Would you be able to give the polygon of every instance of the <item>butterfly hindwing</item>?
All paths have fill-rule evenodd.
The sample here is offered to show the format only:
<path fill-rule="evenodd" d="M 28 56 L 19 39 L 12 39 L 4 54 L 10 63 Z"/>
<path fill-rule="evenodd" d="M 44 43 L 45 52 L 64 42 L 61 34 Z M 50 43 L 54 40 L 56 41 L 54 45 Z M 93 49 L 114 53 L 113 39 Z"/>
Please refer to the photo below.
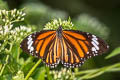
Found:
<path fill-rule="evenodd" d="M 69 40 L 64 37 L 63 38 L 62 43 L 63 41 L 63 45 L 62 49 L 63 47 L 62 51 L 63 50 L 61 54 L 61 60 L 62 64 L 66 67 L 74 68 L 75 67 L 81 66 L 82 62 L 83 62 L 82 58 L 80 58 L 79 54 L 76 54 L 77 52 L 73 44 L 71 44 Z"/>
<path fill-rule="evenodd" d="M 76 67 L 81 66 L 84 62 L 85 61 L 89 58 L 92 58 L 90 57 L 98 55 L 100 54 L 106 51 L 107 51 L 108 47 L 108 46 L 103 40 L 98 37 L 96 37 L 96 36 L 89 33 L 79 31 L 75 30 L 64 30 L 63 33 L 63 37 L 62 41 L 63 45 L 63 51 L 65 51 L 61 54 L 64 56 L 61 56 L 61 60 L 65 67 L 68 67 L 72 68 Z"/>

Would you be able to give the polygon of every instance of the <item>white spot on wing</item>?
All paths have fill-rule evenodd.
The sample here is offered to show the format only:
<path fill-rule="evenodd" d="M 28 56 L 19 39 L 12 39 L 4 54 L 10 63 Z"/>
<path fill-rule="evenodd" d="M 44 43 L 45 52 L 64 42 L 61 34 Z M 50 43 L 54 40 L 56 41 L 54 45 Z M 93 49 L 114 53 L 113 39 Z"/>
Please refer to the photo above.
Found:
<path fill-rule="evenodd" d="M 97 37 L 94 35 L 92 35 L 92 37 Z"/>
<path fill-rule="evenodd" d="M 89 54 L 89 52 L 86 53 Z"/>
<path fill-rule="evenodd" d="M 30 41 L 28 45 L 28 49 L 30 49 L 33 43 L 33 41 Z"/>
<path fill-rule="evenodd" d="M 30 51 L 31 53 L 34 49 L 32 46 L 30 49 Z"/>
<path fill-rule="evenodd" d="M 92 51 L 96 53 L 97 53 L 97 52 L 95 48 L 96 47 L 92 47 Z"/>
<path fill-rule="evenodd" d="M 92 38 L 93 41 L 98 45 L 99 45 L 99 42 L 95 39 L 97 38 Z"/>
<path fill-rule="evenodd" d="M 97 44 L 94 44 L 96 43 L 92 41 L 91 43 L 93 44 L 97 51 L 98 49 L 99 51 L 99 48 Z"/>
<path fill-rule="evenodd" d="M 33 35 L 29 35 L 28 38 L 28 43 L 27 41 L 28 48 L 31 54 L 32 55 L 33 55 L 34 47 L 32 46 L 33 44 L 33 40 L 31 36 Z"/>
<path fill-rule="evenodd" d="M 92 40 L 91 38 L 92 41 L 91 42 L 93 46 L 92 48 L 93 54 L 94 57 L 96 52 L 97 54 L 99 49 L 100 51 L 99 45 L 98 38 L 94 35 L 92 35 Z"/>

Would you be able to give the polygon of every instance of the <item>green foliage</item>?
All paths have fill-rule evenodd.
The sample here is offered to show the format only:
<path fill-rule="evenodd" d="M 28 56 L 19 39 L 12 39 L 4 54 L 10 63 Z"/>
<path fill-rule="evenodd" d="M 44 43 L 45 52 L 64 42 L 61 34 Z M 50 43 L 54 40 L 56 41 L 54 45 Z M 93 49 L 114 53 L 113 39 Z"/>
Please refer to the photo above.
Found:
<path fill-rule="evenodd" d="M 16 76 L 13 77 L 13 80 L 24 80 L 24 73 L 22 71 L 18 71 L 18 74 L 17 72 Z"/>
<path fill-rule="evenodd" d="M 74 22 L 76 27 L 81 30 L 83 31 L 92 33 L 97 35 L 105 39 L 107 39 L 109 35 L 110 31 L 106 25 L 102 23 L 97 19 L 87 14 L 81 14 L 77 17 L 78 18 L 73 21 Z"/>
<path fill-rule="evenodd" d="M 30 2 L 23 4 L 22 8 L 23 7 L 24 8 L 25 6 L 25 11 L 27 15 L 26 16 L 26 20 L 27 20 L 31 23 L 29 24 L 36 25 L 37 25 L 38 29 L 42 29 L 44 24 L 47 24 L 45 23 L 52 19 L 59 19 L 57 18 L 65 19 L 66 18 L 68 14 L 64 11 L 57 10 L 53 10 L 53 9 L 41 3 L 37 2 L 31 3 Z"/>
<path fill-rule="evenodd" d="M 117 64 L 106 66 L 105 66 L 101 68 L 96 69 L 88 70 L 81 71 L 74 74 L 76 76 L 80 76 L 78 78 L 81 80 L 94 78 L 103 74 L 106 72 L 114 72 L 118 71 L 119 73 L 120 69 L 120 63 L 117 63 Z"/>
<path fill-rule="evenodd" d="M 19 22 L 24 21 L 25 14 L 26 15 L 30 13 L 24 13 L 23 9 L 19 10 L 16 9 L 12 10 L 8 10 L 10 11 L 4 10 L 0 10 L 0 52 L 0 80 L 47 80 L 45 79 L 52 80 L 73 80 L 77 79 L 82 80 L 95 78 L 96 77 L 102 75 L 107 72 L 109 73 L 111 72 L 115 72 L 120 71 L 120 63 L 117 63 L 106 66 L 103 66 L 100 68 L 88 70 L 81 70 L 77 68 L 73 69 L 62 68 L 60 69 L 54 69 L 52 70 L 47 67 L 43 66 L 45 65 L 39 64 L 41 63 L 41 59 L 39 59 L 39 60 L 33 57 L 23 53 L 20 48 L 20 42 L 29 34 L 34 31 L 34 26 L 32 26 L 28 24 L 30 26 L 27 26 L 23 25 Z M 46 24 L 44 29 L 46 30 L 49 29 L 55 29 L 55 30 L 61 25 L 62 25 L 64 29 L 75 29 L 75 27 L 76 26 L 80 26 L 80 28 L 76 27 L 84 31 L 88 31 L 99 34 L 104 38 L 107 39 L 108 36 L 109 38 L 109 29 L 103 24 L 96 20 L 92 19 L 87 16 L 87 21 L 84 14 L 84 16 L 82 15 L 84 17 L 79 17 L 79 19 L 77 21 L 76 19 L 72 22 L 75 22 L 75 25 L 75 26 L 74 26 L 70 19 L 66 20 L 60 19 L 62 18 L 56 19 L 54 19 Z M 113 52 L 106 57 L 107 59 L 111 59 L 111 57 L 112 57 L 119 54 L 120 52 L 120 48 L 116 48 Z M 47 12 L 49 9 L 43 6 L 43 8 L 41 9 L 46 10 L 42 12 L 44 13 L 43 14 Z M 14 25 L 17 23 L 19 23 L 17 27 Z M 52 13 L 56 12 L 51 10 Z M 38 11 L 37 9 L 36 11 Z M 94 21 L 94 25 L 93 23 Z M 102 34 L 101 32 L 102 30 Z M 91 27 L 88 27 L 89 26 Z"/>
<path fill-rule="evenodd" d="M 9 80 L 11 80 L 18 71 L 20 69 L 21 65 L 17 63 L 21 62 L 20 55 L 20 45 L 19 45 L 21 41 L 23 38 L 24 37 L 30 33 L 31 33 L 31 28 L 27 28 L 26 26 L 19 25 L 21 26 L 15 27 L 14 28 L 14 23 L 19 22 L 24 20 L 25 12 L 24 14 L 23 10 L 19 10 L 13 9 L 15 10 L 8 11 L 4 10 L 0 10 L 0 20 L 2 23 L 0 25 L 0 54 L 1 56 L 0 63 L 1 61 L 0 66 L 0 74 L 1 78 Z M 21 80 L 21 75 L 20 78 Z"/>
<path fill-rule="evenodd" d="M 0 1 L 0 9 L 8 9 L 8 6 L 6 2 L 1 0 Z"/>
<path fill-rule="evenodd" d="M 106 59 L 108 59 L 117 55 L 120 54 L 120 47 L 117 47 L 119 48 L 115 48 L 107 57 L 106 55 Z"/>

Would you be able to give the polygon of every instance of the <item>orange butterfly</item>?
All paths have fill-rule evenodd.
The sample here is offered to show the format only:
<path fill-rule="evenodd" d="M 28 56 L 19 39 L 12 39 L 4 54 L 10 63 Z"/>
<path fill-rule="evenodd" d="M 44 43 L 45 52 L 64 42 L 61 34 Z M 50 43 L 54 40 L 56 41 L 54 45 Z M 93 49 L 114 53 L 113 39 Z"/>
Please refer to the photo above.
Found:
<path fill-rule="evenodd" d="M 81 66 L 84 62 L 87 59 L 100 54 L 107 51 L 109 47 L 108 46 L 103 40 L 96 36 L 86 32 L 82 32 L 77 30 L 63 30 L 61 26 L 56 30 L 43 30 L 39 32 L 34 33 L 25 38 L 21 43 L 21 47 L 26 53 L 30 53 L 31 55 L 36 56 L 39 58 L 41 58 L 46 65 L 52 68 L 56 67 L 59 63 L 60 62 L 66 67 L 74 68 L 75 67 Z"/>

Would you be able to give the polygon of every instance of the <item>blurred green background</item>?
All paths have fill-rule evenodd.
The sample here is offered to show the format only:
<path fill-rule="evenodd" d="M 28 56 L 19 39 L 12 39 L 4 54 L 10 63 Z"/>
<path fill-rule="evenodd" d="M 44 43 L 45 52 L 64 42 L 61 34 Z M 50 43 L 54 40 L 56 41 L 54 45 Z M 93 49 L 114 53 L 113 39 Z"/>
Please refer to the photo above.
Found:
<path fill-rule="evenodd" d="M 119 36 L 118 38 L 120 27 L 119 29 L 120 23 L 120 1 L 118 0 L 117 1 L 111 0 L 79 0 L 49 0 L 51 1 L 45 0 L 3 0 L 8 4 L 8 8 L 11 9 L 17 8 L 17 9 L 25 7 L 27 12 L 27 20 L 30 24 L 41 25 L 43 26 L 44 24 L 53 18 L 62 18 L 64 19 L 69 17 L 69 15 L 72 19 L 76 19 L 81 14 L 87 14 L 93 17 L 98 19 L 99 21 L 103 23 L 108 27 L 109 27 L 110 31 L 110 36 L 109 42 L 111 42 L 113 46 L 114 47 L 118 46 L 120 42 Z"/>
<path fill-rule="evenodd" d="M 53 20 L 51 19 L 56 19 L 60 18 L 64 20 L 64 19 L 68 19 L 70 16 L 73 23 L 78 30 L 90 32 L 99 36 L 105 40 L 109 44 L 110 48 L 106 55 L 104 54 L 100 56 L 95 57 L 86 62 L 82 67 L 81 70 L 89 69 L 98 68 L 116 63 L 120 61 L 120 55 L 114 57 L 110 59 L 104 59 L 112 50 L 119 46 L 120 46 L 120 5 L 120 0 L 3 0 L 4 2 L 4 4 L 0 5 L 0 9 L 9 9 L 7 10 L 16 9 L 14 8 L 18 9 L 25 8 L 25 11 L 26 15 L 25 20 L 22 24 L 28 25 L 28 24 L 32 25 L 36 27 L 39 32 L 47 22 Z M 120 79 L 120 72 L 115 72 L 113 73 L 106 73 L 102 75 L 88 80 L 115 80 Z M 0 1 L 1 3 L 1 0 Z"/>

